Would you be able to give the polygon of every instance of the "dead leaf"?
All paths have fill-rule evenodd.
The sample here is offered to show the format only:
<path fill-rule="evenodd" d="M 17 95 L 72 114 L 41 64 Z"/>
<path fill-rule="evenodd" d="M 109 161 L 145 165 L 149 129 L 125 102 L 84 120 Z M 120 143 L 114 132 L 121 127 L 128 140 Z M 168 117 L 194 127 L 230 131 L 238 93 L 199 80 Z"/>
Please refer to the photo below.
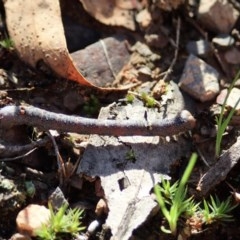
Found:
<path fill-rule="evenodd" d="M 61 16 L 60 6 L 58 0 L 44 0 L 46 1 L 38 0 L 34 1 L 28 0 L 17 1 L 13 0 L 7 0 L 5 4 L 6 16 L 6 20 L 10 36 L 14 43 L 16 49 L 22 60 L 35 67 L 42 61 L 61 77 L 73 80 L 83 85 L 97 87 L 96 85 L 83 77 L 74 64 L 67 48 Z"/>
<path fill-rule="evenodd" d="M 99 21 L 107 25 L 120 26 L 122 26 L 131 30 L 135 30 L 136 28 L 135 22 L 134 13 L 132 10 L 137 8 L 138 5 L 137 5 L 136 1 L 113 0 L 102 0 L 96 1 L 84 0 L 80 0 L 80 1 L 83 5 L 84 9 L 92 16 Z"/>

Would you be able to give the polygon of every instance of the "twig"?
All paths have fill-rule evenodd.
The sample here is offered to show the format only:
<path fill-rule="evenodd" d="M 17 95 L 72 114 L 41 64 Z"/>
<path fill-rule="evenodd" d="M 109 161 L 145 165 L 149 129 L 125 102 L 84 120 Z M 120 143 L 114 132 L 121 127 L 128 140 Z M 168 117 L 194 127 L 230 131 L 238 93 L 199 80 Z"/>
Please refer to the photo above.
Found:
<path fill-rule="evenodd" d="M 108 52 L 105 44 L 103 40 L 101 38 L 100 42 L 102 46 L 104 53 L 105 56 L 110 70 L 111 70 L 112 76 L 113 74 L 114 79 L 116 79 L 116 75 L 113 69 L 113 67 L 111 61 L 110 61 Z"/>
<path fill-rule="evenodd" d="M 162 84 L 162 82 L 165 82 L 170 74 L 172 73 L 173 69 L 174 66 L 176 62 L 178 57 L 179 43 L 180 33 L 181 25 L 181 21 L 180 17 L 178 17 L 177 22 L 176 39 L 175 46 L 174 57 L 168 69 L 164 72 L 164 76 L 161 80 L 157 82 L 152 91 L 154 94 L 155 95 L 160 95 L 158 94 L 161 88 Z M 162 75 L 161 73 L 160 77 Z"/>
<path fill-rule="evenodd" d="M 179 47 L 180 30 L 181 28 L 181 21 L 180 17 L 178 17 L 177 22 L 176 37 L 175 46 L 174 57 L 167 71 L 166 72 L 166 73 L 162 80 L 166 81 L 166 80 L 171 72 L 173 71 L 173 68 L 177 60 Z"/>
<path fill-rule="evenodd" d="M 164 75 L 163 79 L 165 82 L 171 72 L 173 71 L 173 68 L 177 60 L 179 47 L 180 30 L 181 28 L 181 21 L 180 17 L 178 17 L 177 22 L 176 38 L 176 40 L 175 44 L 176 44 L 174 53 L 174 57 L 167 71 L 165 72 L 167 72 L 165 76 Z"/>
<path fill-rule="evenodd" d="M 200 157 L 200 158 L 207 167 L 210 168 L 210 166 L 205 158 L 205 156 L 204 156 L 199 148 L 200 147 L 196 147 L 197 152 Z"/>
<path fill-rule="evenodd" d="M 45 137 L 45 138 L 36 141 L 25 145 L 13 145 L 15 146 L 9 145 L 3 145 L 3 143 L 0 144 L 0 157 L 12 157 L 18 155 L 24 155 L 28 152 L 39 147 L 45 146 L 48 142 L 49 144 L 49 138 Z M 3 160 L 1 159 L 0 159 L 1 161 Z"/>
<path fill-rule="evenodd" d="M 227 151 L 222 154 L 216 164 L 207 171 L 200 180 L 196 189 L 202 192 L 200 193 L 204 196 L 213 188 L 227 177 L 227 175 L 230 171 L 238 162 L 240 158 L 239 147 L 240 149 L 240 137 L 237 137 L 237 142 L 230 147 Z"/>
<path fill-rule="evenodd" d="M 32 149 L 26 153 L 25 154 L 14 157 L 5 158 L 1 158 L 0 160 L 1 162 L 12 161 L 20 159 L 25 157 L 29 155 L 37 149 L 36 147 Z"/>
<path fill-rule="evenodd" d="M 27 125 L 40 127 L 46 130 L 52 129 L 61 131 L 85 134 L 93 134 L 119 136 L 131 136 L 135 135 L 144 136 L 170 136 L 193 129 L 196 121 L 188 111 L 184 110 L 175 117 L 170 119 L 165 119 L 154 121 L 150 124 L 144 119 L 128 120 L 123 120 L 119 121 L 115 120 L 93 119 L 86 118 L 66 115 L 64 114 L 55 113 L 31 106 L 6 106 L 0 109 L 0 129 L 10 127 L 16 125 Z"/>
<path fill-rule="evenodd" d="M 63 185 L 64 180 L 66 177 L 66 171 L 64 162 L 61 156 L 57 145 L 55 139 L 51 133 L 51 131 L 47 131 L 47 134 L 51 140 L 53 144 L 55 152 L 57 158 L 58 170 L 60 177 L 60 185 Z"/>
<path fill-rule="evenodd" d="M 190 17 L 186 17 L 186 19 L 185 17 L 186 21 L 190 23 L 203 37 L 207 42 L 208 40 L 208 33 L 203 30 L 195 20 Z"/>

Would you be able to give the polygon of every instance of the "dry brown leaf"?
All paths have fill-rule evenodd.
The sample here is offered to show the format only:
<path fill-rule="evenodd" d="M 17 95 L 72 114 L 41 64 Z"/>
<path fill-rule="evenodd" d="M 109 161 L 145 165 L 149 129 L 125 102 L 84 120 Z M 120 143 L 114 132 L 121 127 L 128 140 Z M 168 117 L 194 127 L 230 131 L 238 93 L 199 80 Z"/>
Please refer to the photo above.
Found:
<path fill-rule="evenodd" d="M 59 75 L 64 78 L 70 79 L 78 82 L 81 84 L 88 86 L 95 86 L 84 78 L 76 68 L 68 52 L 61 17 L 60 5 L 58 0 L 44 0 L 46 1 L 38 0 L 33 1 L 31 0 L 22 0 L 20 1 L 10 0 L 5 1 L 6 20 L 8 29 L 10 36 L 14 43 L 15 47 L 23 61 L 27 62 L 30 66 L 36 67 L 38 63 L 42 61 Z"/>
<path fill-rule="evenodd" d="M 134 13 L 132 10 L 138 7 L 136 1 L 113 0 L 101 0 L 97 1 L 89 0 L 80 0 L 80 1 L 87 12 L 96 19 L 102 23 L 106 24 L 107 25 L 122 26 L 131 30 L 135 30 L 136 26 L 135 27 Z"/>

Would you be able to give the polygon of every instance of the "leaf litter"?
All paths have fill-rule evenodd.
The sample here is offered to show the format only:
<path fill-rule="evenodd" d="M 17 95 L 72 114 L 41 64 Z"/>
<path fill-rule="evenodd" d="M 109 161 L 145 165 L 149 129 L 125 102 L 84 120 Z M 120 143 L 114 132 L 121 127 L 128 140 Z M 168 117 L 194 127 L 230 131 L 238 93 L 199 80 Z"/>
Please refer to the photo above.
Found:
<path fill-rule="evenodd" d="M 176 159 L 180 159 L 191 152 L 191 145 L 187 139 L 181 136 L 177 142 L 175 137 L 168 138 L 169 143 L 157 137 L 143 137 L 139 136 L 129 137 L 109 137 L 93 135 L 83 155 L 82 161 L 77 172 L 88 176 L 88 178 L 99 176 L 104 190 L 103 196 L 107 201 L 109 211 L 106 222 L 111 229 L 114 239 L 130 239 L 132 231 L 142 224 L 155 209 L 156 205 L 151 195 L 151 188 L 163 174 L 168 179 L 169 169 Z M 40 1 L 30 2 L 26 0 L 19 2 L 8 0 L 5 4 L 9 33 L 22 60 L 35 67 L 42 63 L 51 68 L 62 77 L 76 81 L 86 86 L 92 86 L 103 91 L 106 83 L 97 84 L 83 74 L 82 70 L 78 70 L 67 49 L 62 22 L 59 1 Z M 110 5 L 103 0 L 100 6 L 89 1 L 81 1 L 84 8 L 97 20 L 109 26 L 122 26 L 129 29 L 136 29 L 135 14 L 142 11 L 143 7 L 149 7 L 147 1 L 112 1 Z M 182 60 L 186 61 L 184 56 L 175 54 L 174 61 L 169 65 L 171 54 L 163 56 L 161 51 L 161 58 L 156 61 L 150 58 L 149 66 L 140 65 L 136 66 L 129 65 L 134 69 L 126 74 L 123 69 L 119 75 L 124 74 L 129 82 L 151 86 L 155 84 L 151 80 L 157 81 L 163 77 L 165 86 L 174 68 Z M 144 119 L 149 123 L 154 119 L 163 117 L 156 109 L 146 109 L 141 102 L 133 105 L 124 105 L 121 101 L 101 110 L 100 118 L 123 119 Z M 171 84 L 170 95 L 163 91 L 163 96 L 158 96 L 162 106 L 161 110 L 164 117 L 174 115 L 184 108 L 187 102 L 177 95 Z M 142 24 L 138 22 L 142 31 L 150 32 L 150 26 L 155 21 L 162 24 L 162 20 L 157 19 L 154 10 L 159 8 L 165 11 L 172 11 L 184 2 L 182 1 L 157 1 L 148 9 L 148 22 Z M 217 183 L 208 179 L 212 172 L 218 173 L 217 181 L 221 175 L 220 169 L 222 165 L 221 161 L 202 178 L 204 185 L 199 185 L 207 191 L 206 185 L 214 188 Z M 157 44 L 152 46 L 162 49 L 168 43 L 178 52 L 179 45 L 171 37 L 171 33 L 167 31 L 169 26 L 165 28 L 161 26 L 161 30 L 167 40 L 164 44 Z M 226 65 L 222 56 L 215 51 L 214 53 L 224 72 L 228 74 L 234 72 L 238 62 L 230 62 Z M 161 75 L 163 70 L 158 63 L 164 59 L 168 66 L 167 74 Z M 224 157 L 233 154 L 231 148 L 220 160 L 226 165 L 232 160 Z M 116 73 L 112 70 L 112 62 L 108 62 L 109 73 L 112 77 L 108 84 L 116 77 Z M 192 19 L 188 19 L 193 25 L 205 37 L 205 33 Z M 160 56 L 159 51 L 153 48 L 150 56 Z M 133 53 L 141 53 L 142 48 L 133 49 Z M 177 107 L 169 111 L 170 102 Z M 228 174 L 232 167 L 228 167 L 224 177 Z M 146 60 L 146 56 L 137 57 Z M 11 101 L 4 98 L 4 101 L 11 103 Z M 105 59 L 109 60 L 105 51 Z M 125 69 L 129 69 L 124 61 Z M 17 85 L 18 80 L 11 83 Z M 119 86 L 124 82 L 118 81 Z M 203 152 L 202 159 L 207 153 Z M 209 180 L 213 185 L 206 183 Z M 184 41 L 184 36 L 179 39 Z M 188 8 L 189 13 L 193 12 Z M 191 6 L 195 7 L 193 2 Z M 235 165 L 237 161 L 233 160 Z M 236 33 L 235 38 L 238 38 Z"/>

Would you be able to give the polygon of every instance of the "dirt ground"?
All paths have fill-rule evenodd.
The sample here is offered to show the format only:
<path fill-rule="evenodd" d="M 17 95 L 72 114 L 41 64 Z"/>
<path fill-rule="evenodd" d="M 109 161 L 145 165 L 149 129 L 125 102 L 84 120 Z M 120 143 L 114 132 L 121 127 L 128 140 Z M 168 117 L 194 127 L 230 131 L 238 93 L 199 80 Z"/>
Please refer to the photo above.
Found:
<path fill-rule="evenodd" d="M 228 49 L 233 48 L 239 50 L 240 39 L 238 35 L 240 30 L 239 20 L 229 34 L 234 37 L 234 44 L 230 47 L 219 47 L 213 46 L 212 39 L 220 33 L 210 30 L 198 21 L 196 14 L 199 1 L 190 1 L 168 11 L 156 6 L 155 1 L 137 1 L 152 14 L 151 27 L 143 27 L 146 16 L 138 22 L 134 32 L 124 27 L 101 23 L 88 14 L 79 1 L 72 1 L 72 5 L 65 1 L 61 1 L 62 13 L 68 47 L 71 52 L 82 49 L 104 38 L 119 34 L 124 36 L 130 49 L 138 40 L 151 48 L 152 54 L 156 54 L 161 57 L 155 61 L 144 58 L 140 60 L 151 69 L 152 73 L 141 72 L 136 66 L 118 74 L 116 78 L 105 85 L 118 88 L 126 86 L 127 90 L 117 91 L 105 91 L 83 85 L 58 76 L 45 64 L 40 64 L 34 68 L 22 60 L 14 47 L 0 47 L 0 107 L 26 104 L 42 108 L 52 112 L 93 118 L 97 118 L 101 107 L 105 107 L 115 102 L 121 103 L 126 101 L 127 91 L 135 92 L 146 91 L 151 95 L 154 84 L 161 81 L 179 83 L 189 53 L 186 46 L 191 41 L 202 39 L 207 40 L 213 48 L 203 58 L 205 62 L 214 67 L 220 74 L 219 81 L 220 89 L 226 89 L 238 71 L 240 64 L 239 60 L 234 63 L 227 62 L 223 56 Z M 100 182 L 98 178 L 91 181 L 86 177 L 76 175 L 75 171 L 63 176 L 56 157 L 56 151 L 45 130 L 27 124 L 8 128 L 0 127 L 0 239 L 9 239 L 16 231 L 16 217 L 20 210 L 31 203 L 47 205 L 49 195 L 60 185 L 65 197 L 71 205 L 86 208 L 82 224 L 87 226 L 98 217 L 101 225 L 94 233 L 86 239 L 107 240 L 111 238 L 111 230 L 104 230 L 104 223 L 108 214 L 102 214 L 99 218 L 95 212 L 96 205 L 103 195 L 96 193 L 96 185 Z M 180 89 L 184 97 L 186 105 L 197 121 L 195 128 L 185 138 L 189 145 L 190 152 L 198 152 L 199 158 L 190 179 L 188 193 L 200 201 L 204 197 L 196 188 L 201 178 L 218 160 L 215 156 L 215 117 L 219 112 L 219 106 L 216 102 L 216 97 L 207 102 L 201 102 Z M 60 132 L 55 137 L 58 150 L 66 166 L 78 166 L 84 154 L 85 146 L 89 142 L 90 135 L 72 134 Z M 202 239 L 231 240 L 240 239 L 240 209 L 238 205 L 232 212 L 235 221 L 225 223 L 217 222 L 203 227 L 188 238 L 193 240 Z M 160 225 L 165 221 L 159 210 L 133 231 L 131 240 L 178 239 L 160 231 Z M 240 166 L 237 162 L 226 176 L 204 196 L 217 195 L 222 201 L 234 192 L 239 192 L 240 171 Z M 173 159 L 169 174 L 173 182 L 180 179 L 190 157 L 189 153 L 180 159 Z M 239 134 L 239 125 L 230 126 L 223 138 L 222 149 L 227 152 L 236 141 Z M 3 0 L 1 4 L 1 40 L 6 39 L 7 30 Z M 78 44 L 71 24 L 82 27 L 82 35 L 87 32 L 80 44 Z M 44 141 L 32 151 L 20 147 L 40 140 Z M 26 181 L 34 185 L 34 194 L 27 192 Z M 177 56 L 174 55 L 178 30 L 180 31 Z M 152 36 L 153 32 L 158 37 L 156 41 L 146 41 L 146 36 Z M 102 58 L 90 63 L 95 67 L 99 66 Z M 162 99 L 161 94 L 155 98 L 161 103 Z M 157 111 L 161 111 L 156 104 L 153 108 Z M 233 3 L 238 6 L 238 1 L 228 1 Z M 178 25 L 179 18 L 182 23 L 179 29 Z M 166 74 L 173 62 L 172 70 Z M 122 66 L 129 67 L 125 61 Z M 134 51 L 129 51 L 129 58 Z M 3 151 L 4 146 L 10 148 Z M 141 7 L 136 11 L 141 12 Z"/>

